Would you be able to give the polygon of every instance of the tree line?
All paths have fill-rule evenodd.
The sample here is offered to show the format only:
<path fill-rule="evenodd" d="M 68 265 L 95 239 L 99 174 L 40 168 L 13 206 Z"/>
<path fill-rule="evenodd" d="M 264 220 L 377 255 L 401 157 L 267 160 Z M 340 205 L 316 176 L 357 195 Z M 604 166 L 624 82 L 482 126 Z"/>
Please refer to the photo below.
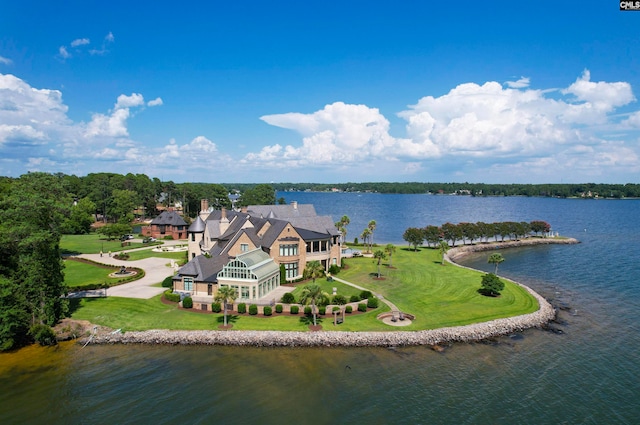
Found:
<path fill-rule="evenodd" d="M 89 233 L 92 222 L 101 221 L 108 223 L 130 223 L 136 218 L 153 218 L 159 214 L 159 208 L 181 205 L 185 216 L 195 218 L 200 210 L 200 200 L 207 199 L 211 208 L 218 209 L 232 207 L 230 193 L 237 195 L 237 205 L 276 204 L 275 189 L 269 184 L 242 185 L 242 190 L 216 183 L 178 183 L 151 178 L 144 174 L 91 173 L 83 177 L 58 173 L 47 175 L 60 187 L 59 201 L 74 207 L 69 209 L 69 217 L 61 225 L 60 231 L 65 234 L 76 234 Z M 19 182 L 21 178 L 0 177 L 0 195 L 9 192 L 13 184 Z"/>
<path fill-rule="evenodd" d="M 623 184 L 582 183 L 574 184 L 565 183 L 553 184 L 499 184 L 475 183 L 402 182 L 367 182 L 363 183 L 281 183 L 272 184 L 277 191 L 329 191 L 336 190 L 346 192 L 372 192 L 388 194 L 451 194 L 467 196 L 516 196 L 570 198 L 604 198 L 611 199 L 634 198 L 640 197 L 640 184 L 627 183 Z"/>
<path fill-rule="evenodd" d="M 476 241 L 486 242 L 490 239 L 504 241 L 506 237 L 511 240 L 517 240 L 533 233 L 539 236 L 547 236 L 551 229 L 550 223 L 539 220 L 528 222 L 508 222 L 486 223 L 482 222 L 470 223 L 460 223 L 456 224 L 446 223 L 440 226 L 430 225 L 423 228 L 410 227 L 406 229 L 403 235 L 403 239 L 416 249 L 426 242 L 428 247 L 438 247 L 443 241 L 453 247 L 459 242 L 472 244 Z"/>

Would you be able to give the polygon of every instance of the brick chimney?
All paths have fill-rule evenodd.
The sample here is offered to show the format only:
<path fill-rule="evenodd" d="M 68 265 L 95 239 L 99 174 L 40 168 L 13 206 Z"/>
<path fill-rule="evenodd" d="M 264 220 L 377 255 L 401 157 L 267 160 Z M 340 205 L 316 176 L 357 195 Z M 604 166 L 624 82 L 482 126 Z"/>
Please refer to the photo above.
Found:
<path fill-rule="evenodd" d="M 229 227 L 229 221 L 227 217 L 227 212 L 225 207 L 221 207 L 221 217 L 219 227 L 220 233 L 221 235 L 225 233 Z"/>
<path fill-rule="evenodd" d="M 201 199 L 201 207 L 199 215 L 205 221 L 209 213 L 209 209 L 208 200 L 206 199 Z"/>

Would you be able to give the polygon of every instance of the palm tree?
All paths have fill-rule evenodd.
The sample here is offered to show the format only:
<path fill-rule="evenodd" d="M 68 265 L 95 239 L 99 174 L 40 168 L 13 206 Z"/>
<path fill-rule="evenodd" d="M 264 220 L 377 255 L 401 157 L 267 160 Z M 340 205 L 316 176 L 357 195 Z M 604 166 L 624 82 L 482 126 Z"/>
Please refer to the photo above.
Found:
<path fill-rule="evenodd" d="M 366 249 L 367 246 L 367 241 L 370 240 L 371 235 L 371 231 L 368 227 L 364 229 L 361 235 L 362 241 Z M 367 248 L 367 252 L 370 252 L 370 247 L 368 250 Z"/>
<path fill-rule="evenodd" d="M 448 252 L 449 248 L 449 246 L 447 242 L 445 241 L 441 241 L 439 245 L 439 250 L 442 256 L 442 260 L 441 264 L 444 265 L 445 263 L 444 261 L 446 253 Z"/>
<path fill-rule="evenodd" d="M 218 290 L 214 298 L 214 302 L 222 302 L 224 307 L 224 326 L 227 327 L 227 304 L 234 302 L 238 295 L 237 290 L 228 286 L 221 286 Z"/>
<path fill-rule="evenodd" d="M 392 255 L 395 253 L 396 249 L 395 245 L 391 244 L 387 244 L 385 247 L 385 251 L 389 258 L 389 267 L 392 267 Z"/>
<path fill-rule="evenodd" d="M 308 263 L 307 264 L 304 271 L 304 275 L 308 278 L 312 278 L 314 285 L 316 279 L 325 275 L 325 270 L 323 266 L 319 261 L 315 260 Z"/>
<path fill-rule="evenodd" d="M 368 228 L 370 231 L 370 251 L 373 244 L 373 240 L 374 232 L 376 228 L 377 224 L 375 220 L 370 220 L 368 224 Z"/>
<path fill-rule="evenodd" d="M 343 243 L 346 242 L 347 229 L 346 228 L 350 223 L 350 219 L 347 215 L 343 215 L 340 220 L 339 222 L 341 225 L 341 231 L 343 236 L 342 239 Z"/>
<path fill-rule="evenodd" d="M 312 308 L 313 320 L 314 326 L 317 326 L 316 313 L 316 304 L 328 301 L 329 296 L 326 292 L 322 291 L 322 289 L 319 285 L 315 284 L 310 284 L 305 286 L 302 290 L 300 297 L 300 303 L 307 305 L 311 302 Z"/>
<path fill-rule="evenodd" d="M 380 250 L 376 250 L 373 257 L 377 259 L 377 277 L 379 278 L 381 277 L 380 270 L 380 266 L 382 259 L 386 259 L 386 255 L 384 251 Z"/>
<path fill-rule="evenodd" d="M 492 253 L 488 258 L 488 263 L 493 264 L 495 264 L 495 270 L 494 274 L 497 275 L 498 270 L 498 266 L 500 263 L 505 261 L 505 258 L 499 253 Z"/>

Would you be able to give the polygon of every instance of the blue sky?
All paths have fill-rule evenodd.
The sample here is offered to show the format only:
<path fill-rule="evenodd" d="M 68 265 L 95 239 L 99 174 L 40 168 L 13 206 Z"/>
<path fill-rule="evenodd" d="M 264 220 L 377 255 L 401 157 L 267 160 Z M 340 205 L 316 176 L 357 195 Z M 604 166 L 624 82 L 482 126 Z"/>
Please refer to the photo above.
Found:
<path fill-rule="evenodd" d="M 640 173 L 640 107 L 637 98 L 640 87 L 640 12 L 619 11 L 619 1 L 541 2 L 417 2 L 411 1 L 233 2 L 4 1 L 0 18 L 0 175 L 18 176 L 32 170 L 84 175 L 92 172 L 143 173 L 163 180 L 209 182 L 310 182 L 419 181 L 511 183 L 584 182 L 638 183 Z"/>

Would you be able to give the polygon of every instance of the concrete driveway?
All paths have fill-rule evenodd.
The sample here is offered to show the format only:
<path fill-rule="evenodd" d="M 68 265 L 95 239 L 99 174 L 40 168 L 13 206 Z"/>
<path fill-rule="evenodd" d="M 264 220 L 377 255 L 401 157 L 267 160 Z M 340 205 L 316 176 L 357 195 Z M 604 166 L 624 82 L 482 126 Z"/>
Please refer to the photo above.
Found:
<path fill-rule="evenodd" d="M 155 257 L 134 261 L 130 261 L 118 260 L 105 254 L 101 258 L 100 254 L 82 254 L 77 257 L 88 259 L 100 263 L 113 265 L 139 268 L 145 270 L 145 277 L 132 282 L 112 287 L 107 290 L 107 296 L 113 296 L 144 299 L 148 299 L 163 292 L 168 288 L 150 286 L 162 282 L 166 277 L 174 275 L 174 269 L 171 268 L 171 259 Z M 188 243 L 185 241 L 165 241 L 164 246 L 183 244 Z M 145 247 L 126 251 L 128 252 L 152 249 L 154 247 Z"/>

